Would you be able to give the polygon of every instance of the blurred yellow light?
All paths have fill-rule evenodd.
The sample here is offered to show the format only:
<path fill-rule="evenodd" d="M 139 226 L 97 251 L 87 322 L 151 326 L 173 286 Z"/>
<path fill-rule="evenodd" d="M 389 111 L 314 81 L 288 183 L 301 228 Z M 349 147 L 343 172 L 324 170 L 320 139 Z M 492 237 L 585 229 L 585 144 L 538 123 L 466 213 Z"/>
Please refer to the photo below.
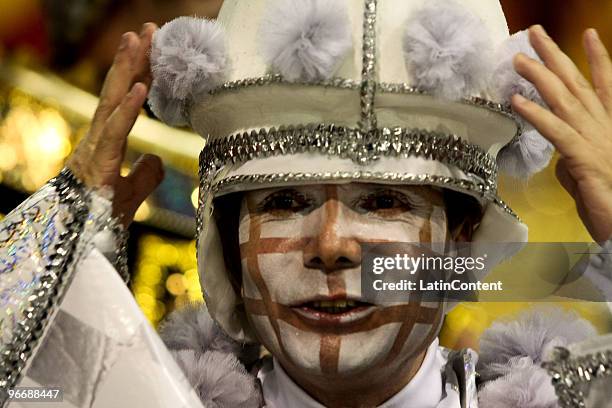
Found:
<path fill-rule="evenodd" d="M 25 172 L 21 174 L 20 181 L 26 191 L 35 191 L 40 187 L 40 183 L 37 183 L 35 180 L 34 181 L 30 172 Z M 42 172 L 38 174 L 45 174 Z"/>
<path fill-rule="evenodd" d="M 197 250 L 196 246 L 195 241 L 191 241 L 188 245 L 187 247 L 188 255 L 194 262 L 195 263 L 197 263 L 196 259 L 197 257 Z"/>
<path fill-rule="evenodd" d="M 153 235 L 147 235 L 142 238 L 140 242 L 142 247 L 146 247 L 147 246 L 161 243 L 163 241 L 159 236 Z"/>
<path fill-rule="evenodd" d="M 69 155 L 71 148 L 69 138 L 71 131 L 67 123 L 58 111 L 53 109 L 45 109 L 36 116 L 32 114 L 28 115 L 24 114 L 23 117 L 30 116 L 30 123 L 22 125 L 22 129 L 24 142 L 31 142 L 29 160 L 60 161 Z"/>
<path fill-rule="evenodd" d="M 145 200 L 140 206 L 137 210 L 134 217 L 134 220 L 138 222 L 142 222 L 148 219 L 151 215 L 151 209 L 148 203 Z"/>
<path fill-rule="evenodd" d="M 128 176 L 131 170 L 131 168 L 129 164 L 125 163 L 123 164 L 122 165 L 120 171 L 121 176 L 124 177 Z"/>
<path fill-rule="evenodd" d="M 161 269 L 158 265 L 152 264 L 142 264 L 136 274 L 135 283 L 141 284 L 140 283 L 144 284 L 148 286 L 153 286 L 159 283 L 162 279 L 163 274 Z"/>
<path fill-rule="evenodd" d="M 198 207 L 199 189 L 196 187 L 193 191 L 191 195 L 191 201 L 194 208 L 196 208 Z"/>
<path fill-rule="evenodd" d="M 46 155 L 50 158 L 57 160 L 62 160 L 70 154 L 71 149 L 71 145 L 66 137 L 58 133 L 58 129 L 50 127 L 44 128 L 39 137 L 39 146 L 42 154 Z"/>
<path fill-rule="evenodd" d="M 141 292 L 138 293 L 134 295 L 137 302 L 141 307 L 141 308 L 145 310 L 148 309 L 155 307 L 156 301 L 156 299 L 148 294 Z"/>
<path fill-rule="evenodd" d="M 183 295 L 187 290 L 187 283 L 185 277 L 179 273 L 175 273 L 167 277 L 166 284 L 166 288 L 168 292 L 175 296 Z"/>
<path fill-rule="evenodd" d="M 15 149 L 11 146 L 7 144 L 0 144 L 0 170 L 5 171 L 9 171 L 13 169 L 17 165 L 18 161 L 17 156 Z"/>
<path fill-rule="evenodd" d="M 184 275 L 188 282 L 199 282 L 199 277 L 198 272 L 196 268 L 192 268 L 194 269 L 190 269 L 185 272 Z"/>
<path fill-rule="evenodd" d="M 157 258 L 159 262 L 165 265 L 173 265 L 177 262 L 179 255 L 178 250 L 171 244 L 165 244 L 161 245 L 157 252 Z"/>
<path fill-rule="evenodd" d="M 152 287 L 143 285 L 137 285 L 133 286 L 133 292 L 135 296 L 139 294 L 141 294 L 148 297 L 157 298 L 157 295 L 155 291 Z"/>
<path fill-rule="evenodd" d="M 141 306 L 142 310 L 147 310 L 147 316 L 150 316 L 150 321 L 155 325 L 168 313 L 189 303 L 203 303 L 202 291 L 200 287 L 196 262 L 195 241 L 189 241 L 166 239 L 154 234 L 149 234 L 142 237 L 139 243 L 139 257 L 136 263 L 136 274 L 133 281 L 132 290 L 135 296 L 145 294 L 154 298 L 159 302 L 165 303 L 164 310 L 158 305 L 153 307 L 149 299 L 145 296 L 146 307 Z M 171 300 L 165 301 L 167 293 L 172 295 Z M 174 271 L 166 277 L 169 271 Z"/>

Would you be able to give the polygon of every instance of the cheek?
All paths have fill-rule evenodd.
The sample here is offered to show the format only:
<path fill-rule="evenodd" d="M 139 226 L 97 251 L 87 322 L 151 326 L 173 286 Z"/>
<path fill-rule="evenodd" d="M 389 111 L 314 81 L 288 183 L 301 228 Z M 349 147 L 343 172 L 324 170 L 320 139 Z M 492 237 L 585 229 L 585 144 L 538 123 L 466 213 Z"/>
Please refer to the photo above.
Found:
<path fill-rule="evenodd" d="M 316 294 L 325 295 L 329 293 L 327 281 L 325 274 L 310 270 L 304 268 L 303 250 L 305 243 L 305 238 L 316 223 L 319 215 L 300 217 L 284 221 L 262 222 L 261 217 L 247 214 L 241 222 L 239 236 L 244 291 L 245 297 L 286 305 Z"/>
<path fill-rule="evenodd" d="M 343 212 L 341 216 L 344 220 L 339 223 L 339 231 L 341 235 L 348 237 L 356 237 L 363 242 L 378 242 L 382 241 L 399 242 L 445 242 L 447 238 L 447 223 L 446 212 L 443 206 L 433 206 L 430 210 L 416 213 L 408 213 L 392 218 L 386 219 L 382 217 L 348 211 Z"/>
<path fill-rule="evenodd" d="M 268 289 L 271 301 L 285 305 L 292 304 L 298 300 L 311 297 L 315 294 L 326 295 L 329 291 L 326 276 L 318 271 L 306 270 L 303 266 L 303 254 L 300 252 L 291 252 L 287 253 L 271 253 L 258 256 L 257 267 L 262 280 Z M 247 270 L 252 273 L 253 266 Z"/>

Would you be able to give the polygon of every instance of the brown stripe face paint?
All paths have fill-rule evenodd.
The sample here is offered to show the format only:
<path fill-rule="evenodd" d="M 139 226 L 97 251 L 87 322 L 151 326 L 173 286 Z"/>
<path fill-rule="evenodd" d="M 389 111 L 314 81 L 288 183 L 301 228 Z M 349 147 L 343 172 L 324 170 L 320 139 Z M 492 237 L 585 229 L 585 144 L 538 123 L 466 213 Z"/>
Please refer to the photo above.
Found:
<path fill-rule="evenodd" d="M 321 367 L 321 371 L 325 374 L 336 374 L 338 370 L 338 365 L 342 336 L 337 334 L 326 334 L 321 336 L 320 345 L 320 351 L 319 355 Z"/>
<path fill-rule="evenodd" d="M 326 185 L 260 190 L 247 193 L 241 210 L 240 249 L 245 274 L 249 274 L 249 279 L 243 279 L 244 285 L 252 285 L 244 291 L 256 296 L 244 298 L 246 310 L 252 321 L 258 321 L 255 329 L 264 344 L 290 372 L 329 376 L 340 376 L 384 370 L 390 361 L 408 359 L 428 346 L 437 334 L 443 314 L 442 304 L 421 304 L 421 299 L 411 294 L 405 303 L 389 306 L 379 305 L 371 308 L 366 317 L 355 320 L 339 318 L 337 324 L 323 323 L 303 311 L 313 307 L 313 300 L 360 299 L 360 244 L 383 242 L 443 242 L 446 238 L 446 219 L 441 194 L 427 187 L 417 186 L 390 187 L 377 185 L 350 184 L 346 185 Z"/>

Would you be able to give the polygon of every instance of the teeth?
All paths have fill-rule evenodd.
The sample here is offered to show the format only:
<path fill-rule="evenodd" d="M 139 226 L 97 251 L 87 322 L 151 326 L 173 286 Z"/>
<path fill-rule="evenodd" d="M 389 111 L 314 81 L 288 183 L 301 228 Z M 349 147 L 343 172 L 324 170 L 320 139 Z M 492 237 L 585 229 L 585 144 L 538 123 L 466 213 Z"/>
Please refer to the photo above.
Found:
<path fill-rule="evenodd" d="M 363 304 L 359 301 L 342 299 L 344 300 L 325 300 L 308 302 L 305 306 L 309 308 L 318 310 L 318 311 L 330 314 L 340 314 L 345 313 L 351 309 L 356 307 L 367 306 L 367 304 Z"/>
<path fill-rule="evenodd" d="M 317 308 L 339 308 L 354 307 L 356 306 L 356 302 L 351 300 L 337 300 L 333 301 L 316 301 L 312 302 L 313 306 Z"/>

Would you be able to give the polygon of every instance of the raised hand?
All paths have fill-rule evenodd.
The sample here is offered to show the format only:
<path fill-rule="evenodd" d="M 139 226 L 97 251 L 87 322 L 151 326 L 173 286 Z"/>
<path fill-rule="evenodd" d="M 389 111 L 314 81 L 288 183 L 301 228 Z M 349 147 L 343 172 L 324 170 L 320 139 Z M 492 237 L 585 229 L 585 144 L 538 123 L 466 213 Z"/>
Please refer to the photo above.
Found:
<path fill-rule="evenodd" d="M 147 196 L 161 183 L 164 174 L 161 159 L 157 156 L 149 154 L 142 155 L 135 163 L 129 175 L 125 177 L 120 176 L 120 168 L 125 155 L 128 135 L 136 120 L 147 95 L 151 80 L 148 54 L 151 46 L 152 36 L 157 27 L 154 23 L 148 23 L 143 26 L 141 33 L 128 32 L 123 35 L 112 66 L 106 77 L 100 97 L 100 101 L 88 132 L 68 161 L 67 166 L 73 173 L 89 187 L 98 188 L 109 186 L 114 190 L 113 205 L 114 216 L 120 217 L 122 223 L 126 226 L 133 220 L 134 213 Z"/>
<path fill-rule="evenodd" d="M 612 62 L 606 49 L 593 28 L 584 33 L 584 45 L 588 58 L 593 84 L 589 83 L 571 60 L 546 33 L 540 25 L 529 29 L 530 42 L 542 60 L 543 64 L 522 54 L 516 56 L 514 62 L 515 68 L 519 74 L 534 84 L 549 107 L 550 111 L 518 95 L 514 96 L 512 101 L 514 109 L 529 122 L 556 147 L 561 156 L 556 169 L 557 176 L 561 184 L 575 200 L 580 217 L 595 241 L 600 243 L 612 238 Z"/>

